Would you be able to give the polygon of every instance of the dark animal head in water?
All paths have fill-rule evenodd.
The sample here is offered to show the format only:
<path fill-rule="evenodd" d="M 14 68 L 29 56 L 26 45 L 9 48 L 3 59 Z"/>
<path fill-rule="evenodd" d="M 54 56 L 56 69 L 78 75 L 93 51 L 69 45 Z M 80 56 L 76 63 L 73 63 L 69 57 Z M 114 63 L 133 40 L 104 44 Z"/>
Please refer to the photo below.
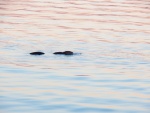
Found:
<path fill-rule="evenodd" d="M 61 55 L 73 55 L 73 52 L 69 51 L 66 51 L 62 52 L 56 52 L 52 54 Z"/>
<path fill-rule="evenodd" d="M 46 53 L 40 52 L 31 52 L 30 55 L 42 55 Z"/>
<path fill-rule="evenodd" d="M 73 52 L 70 51 L 69 51 L 62 52 L 66 55 L 73 55 Z"/>

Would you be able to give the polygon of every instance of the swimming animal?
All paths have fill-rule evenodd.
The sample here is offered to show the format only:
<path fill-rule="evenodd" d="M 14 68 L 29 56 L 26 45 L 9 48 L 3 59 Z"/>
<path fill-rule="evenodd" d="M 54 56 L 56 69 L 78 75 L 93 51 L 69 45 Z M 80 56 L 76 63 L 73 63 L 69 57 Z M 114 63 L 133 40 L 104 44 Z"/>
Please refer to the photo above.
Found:
<path fill-rule="evenodd" d="M 75 54 L 71 51 L 65 51 L 63 52 L 55 52 L 52 54 L 59 55 L 71 55 Z"/>
<path fill-rule="evenodd" d="M 40 52 L 31 52 L 30 55 L 44 55 L 46 53 Z"/>

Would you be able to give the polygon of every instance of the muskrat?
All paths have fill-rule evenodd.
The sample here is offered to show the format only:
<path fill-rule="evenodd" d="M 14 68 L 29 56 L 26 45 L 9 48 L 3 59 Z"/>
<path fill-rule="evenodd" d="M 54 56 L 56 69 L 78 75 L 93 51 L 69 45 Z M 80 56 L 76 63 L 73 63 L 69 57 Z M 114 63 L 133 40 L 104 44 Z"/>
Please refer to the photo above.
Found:
<path fill-rule="evenodd" d="M 31 52 L 30 55 L 42 55 L 46 53 L 40 52 Z"/>
<path fill-rule="evenodd" d="M 61 55 L 71 55 L 75 54 L 71 51 L 65 51 L 63 52 L 55 52 L 52 54 Z"/>

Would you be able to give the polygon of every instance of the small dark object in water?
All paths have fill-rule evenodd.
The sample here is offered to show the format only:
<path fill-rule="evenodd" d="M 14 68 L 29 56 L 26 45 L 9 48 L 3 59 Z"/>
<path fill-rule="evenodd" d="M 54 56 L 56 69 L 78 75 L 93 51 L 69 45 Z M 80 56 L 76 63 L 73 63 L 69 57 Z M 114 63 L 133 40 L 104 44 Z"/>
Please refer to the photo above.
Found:
<path fill-rule="evenodd" d="M 56 53 L 52 53 L 55 54 L 63 54 L 63 52 L 54 52 Z"/>
<path fill-rule="evenodd" d="M 33 52 L 29 54 L 32 55 L 42 55 L 46 53 L 41 52 Z"/>
<path fill-rule="evenodd" d="M 52 54 L 61 55 L 73 55 L 74 53 L 70 51 L 66 51 L 62 52 L 56 52 Z"/>

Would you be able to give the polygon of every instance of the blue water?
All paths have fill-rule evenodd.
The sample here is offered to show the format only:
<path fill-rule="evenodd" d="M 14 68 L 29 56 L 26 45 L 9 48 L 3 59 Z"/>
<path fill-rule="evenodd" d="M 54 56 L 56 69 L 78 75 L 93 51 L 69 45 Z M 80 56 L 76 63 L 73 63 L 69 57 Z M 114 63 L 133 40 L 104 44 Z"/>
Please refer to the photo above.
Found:
<path fill-rule="evenodd" d="M 92 1 L 88 0 L 83 1 L 81 0 L 76 1 L 76 0 L 69 1 L 65 0 L 22 0 L 18 1 L 12 0 L 10 1 L 0 1 L 0 85 L 0 113 L 149 113 L 150 100 L 149 95 L 150 79 L 150 23 L 150 15 L 149 1 L 141 0 L 96 0 Z M 72 56 L 54 55 L 53 53 L 57 51 L 66 51 L 67 49 L 78 54 Z M 40 56 L 33 56 L 28 53 L 38 51 L 45 52 L 45 54 Z"/>

